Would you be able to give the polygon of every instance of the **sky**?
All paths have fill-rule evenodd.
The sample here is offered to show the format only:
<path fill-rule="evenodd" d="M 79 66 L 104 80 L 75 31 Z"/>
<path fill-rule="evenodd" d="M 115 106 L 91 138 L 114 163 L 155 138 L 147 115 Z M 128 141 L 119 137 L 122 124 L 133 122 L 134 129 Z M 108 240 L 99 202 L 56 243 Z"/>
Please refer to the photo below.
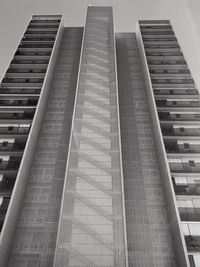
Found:
<path fill-rule="evenodd" d="M 104 5 L 113 6 L 115 31 L 120 32 L 134 32 L 135 30 L 136 21 L 140 19 L 170 19 L 176 35 L 192 74 L 198 89 L 200 89 L 200 18 L 199 14 L 200 8 L 200 0 L 0 0 L 0 80 L 1 80 L 12 58 L 26 28 L 30 19 L 33 14 L 62 14 L 64 17 L 64 23 L 68 26 L 84 26 L 85 22 L 87 6 L 90 4 L 93 5 Z"/>

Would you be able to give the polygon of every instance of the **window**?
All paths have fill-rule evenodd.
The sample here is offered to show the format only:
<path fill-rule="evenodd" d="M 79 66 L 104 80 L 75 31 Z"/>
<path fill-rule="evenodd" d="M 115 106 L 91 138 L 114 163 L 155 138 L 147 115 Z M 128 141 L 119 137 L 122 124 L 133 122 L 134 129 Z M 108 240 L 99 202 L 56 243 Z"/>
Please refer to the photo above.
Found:
<path fill-rule="evenodd" d="M 179 129 L 180 133 L 185 133 L 185 128 L 181 127 Z"/>
<path fill-rule="evenodd" d="M 196 167 L 195 162 L 190 160 L 189 163 L 190 167 Z"/>
<path fill-rule="evenodd" d="M 8 131 L 13 131 L 14 127 L 13 126 L 9 126 L 8 129 Z"/>
<path fill-rule="evenodd" d="M 9 144 L 8 143 L 7 141 L 3 141 L 2 146 L 5 147 Z"/>
<path fill-rule="evenodd" d="M 184 147 L 185 149 L 189 149 L 190 147 L 191 146 L 187 143 L 184 143 Z"/>

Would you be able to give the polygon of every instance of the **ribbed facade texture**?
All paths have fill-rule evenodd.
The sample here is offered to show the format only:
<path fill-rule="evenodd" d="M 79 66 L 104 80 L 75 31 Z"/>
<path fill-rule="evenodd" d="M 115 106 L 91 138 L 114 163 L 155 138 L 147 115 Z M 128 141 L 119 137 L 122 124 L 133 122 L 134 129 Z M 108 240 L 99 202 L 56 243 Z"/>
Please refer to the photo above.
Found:
<path fill-rule="evenodd" d="M 124 188 L 126 217 L 129 266 L 175 266 L 175 258 L 171 235 L 167 218 L 166 202 L 164 196 L 156 152 L 148 103 L 143 76 L 141 62 L 136 37 L 134 33 L 120 33 L 116 35 L 116 45 L 118 72 L 119 100 L 120 116 L 122 153 L 123 165 Z"/>
<path fill-rule="evenodd" d="M 64 27 L 61 15 L 39 15 L 33 16 L 0 85 L 0 267 L 160 267 L 200 267 L 200 131 L 200 97 L 169 20 L 142 20 L 137 23 L 136 33 L 114 33 L 112 7 L 89 7 L 85 27 Z"/>

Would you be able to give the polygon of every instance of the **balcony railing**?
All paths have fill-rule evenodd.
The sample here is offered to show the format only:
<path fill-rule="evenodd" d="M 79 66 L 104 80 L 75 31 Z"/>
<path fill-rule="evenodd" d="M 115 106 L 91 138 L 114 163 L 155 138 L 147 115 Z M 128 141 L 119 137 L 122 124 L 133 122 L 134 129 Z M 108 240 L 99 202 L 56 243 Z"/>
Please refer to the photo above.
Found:
<path fill-rule="evenodd" d="M 27 135 L 29 132 L 30 128 L 30 124 L 0 124 L 0 135 L 16 135 L 14 134 L 21 135 Z"/>
<path fill-rule="evenodd" d="M 18 50 L 15 54 L 15 56 L 25 56 L 23 57 L 30 56 L 50 56 L 51 54 L 51 52 L 49 51 L 36 51 L 32 52 L 28 51 L 24 52 L 25 51 L 20 51 Z"/>
<path fill-rule="evenodd" d="M 170 78 L 172 79 L 166 79 L 156 78 L 158 79 L 152 78 L 151 80 L 153 84 L 192 84 L 192 85 L 194 84 L 194 80 L 190 78 L 186 79 L 185 78 L 181 79 L 180 78 L 174 79 Z"/>
<path fill-rule="evenodd" d="M 0 181 L 0 198 L 3 195 L 11 193 L 15 183 L 15 179 L 10 179 L 6 177 L 2 177 L 4 178 Z"/>
<path fill-rule="evenodd" d="M 21 59 L 19 60 L 15 59 L 11 61 L 11 64 L 48 64 L 49 60 L 47 59 L 43 60 L 39 60 L 35 59 L 34 61 L 34 59 L 30 60 Z"/>
<path fill-rule="evenodd" d="M 7 141 L 3 141 L 5 142 L 0 143 L 0 152 L 5 151 L 13 152 L 18 151 L 23 151 L 25 147 L 26 142 L 18 142 L 10 143 Z"/>
<path fill-rule="evenodd" d="M 155 96 L 156 95 L 184 95 L 186 94 L 191 95 L 198 95 L 198 92 L 196 88 L 153 88 Z"/>
<path fill-rule="evenodd" d="M 9 171 L 18 170 L 19 167 L 21 162 L 21 157 L 11 156 L 9 160 L 10 161 L 0 161 L 0 171 Z"/>
<path fill-rule="evenodd" d="M 8 111 L 2 112 L 1 110 L 0 115 L 0 120 L 28 120 L 33 119 L 34 114 L 35 110 L 31 109 L 29 110 L 31 111 L 18 111 L 20 112 L 15 111 L 11 112 L 13 111 L 7 112 Z"/>
<path fill-rule="evenodd" d="M 36 106 L 38 101 L 38 99 L 29 99 L 19 100 L 15 99 L 1 100 L 0 98 L 0 106 Z"/>
<path fill-rule="evenodd" d="M 156 26 L 152 25 L 148 25 L 150 26 L 146 25 L 144 26 L 140 25 L 141 30 L 145 30 L 143 29 L 147 30 L 148 29 L 152 30 L 150 29 L 156 30 L 154 29 L 158 30 L 156 29 L 160 30 L 167 29 L 168 30 L 172 30 L 172 27 L 169 25 L 154 25 Z"/>
<path fill-rule="evenodd" d="M 35 43 L 23 43 L 23 44 L 21 43 L 18 48 L 53 48 L 53 43 L 41 43 L 39 44 L 40 43 L 33 44 Z"/>
<path fill-rule="evenodd" d="M 166 51 L 168 52 L 161 51 L 163 52 L 157 52 L 147 51 L 146 54 L 147 57 L 168 57 L 166 56 L 173 57 L 183 57 L 183 53 L 181 52 L 174 52 L 168 51 L 170 52 Z"/>
<path fill-rule="evenodd" d="M 174 154 L 180 153 L 189 154 L 193 154 L 197 153 L 200 154 L 200 139 L 199 141 L 185 140 L 167 139 L 164 140 L 166 151 L 168 153 L 176 153 Z"/>
<path fill-rule="evenodd" d="M 179 158 L 175 159 L 171 158 L 168 159 L 170 168 L 171 171 L 175 173 L 200 173 L 200 163 L 194 159 L 194 160 L 190 157 L 191 160 L 186 160 L 183 158 Z"/>
<path fill-rule="evenodd" d="M 200 196 L 200 184 L 196 184 L 180 185 L 176 185 L 174 182 L 174 188 L 176 195 L 180 195 L 187 196 L 187 195 Z"/>
<path fill-rule="evenodd" d="M 193 236 L 189 235 L 191 236 L 185 236 L 185 240 L 187 248 L 188 251 L 191 252 L 200 252 L 200 236 Z"/>
<path fill-rule="evenodd" d="M 200 107 L 200 100 L 195 101 L 190 99 L 186 100 L 188 99 L 169 99 L 165 100 L 156 100 L 156 105 L 159 107 Z"/>
<path fill-rule="evenodd" d="M 25 73 L 30 74 L 28 73 L 33 74 L 31 73 L 38 74 L 38 73 L 41 74 L 39 73 L 45 74 L 46 72 L 46 68 L 44 68 L 30 69 L 32 68 L 28 69 L 24 68 L 24 69 L 22 68 L 18 69 L 14 68 L 10 68 L 7 70 L 7 74 L 10 73 L 23 73 L 23 74 Z"/>
<path fill-rule="evenodd" d="M 18 87 L 14 88 L 0 88 L 0 95 L 4 94 L 8 95 L 6 94 L 32 94 L 39 95 L 41 91 L 41 89 L 39 88 L 27 88 L 29 87 L 25 88 L 21 87 L 17 88 Z"/>
<path fill-rule="evenodd" d="M 25 34 L 26 36 L 33 35 L 53 35 L 55 36 L 57 32 L 56 28 L 55 30 L 53 29 L 43 29 L 45 30 L 37 29 L 32 30 L 34 29 L 29 30 L 31 29 L 27 29 L 26 33 Z"/>
<path fill-rule="evenodd" d="M 184 125 L 176 126 L 175 124 L 174 128 L 172 125 L 165 125 L 161 124 L 161 126 L 162 132 L 164 136 L 200 136 L 200 125 Z"/>
<path fill-rule="evenodd" d="M 148 49 L 172 49 L 177 48 L 175 49 L 180 49 L 180 47 L 177 43 L 169 44 L 169 43 L 167 44 L 163 42 L 161 45 L 161 43 L 157 44 L 156 43 L 152 43 L 148 42 L 150 43 L 144 43 L 145 50 Z"/>
<path fill-rule="evenodd" d="M 186 61 L 184 60 L 169 60 L 165 59 L 167 60 L 148 60 L 148 64 L 151 65 L 186 65 Z"/>
<path fill-rule="evenodd" d="M 10 201 L 10 197 L 3 197 L 0 207 L 0 231 L 1 231 L 4 221 L 8 207 Z"/>
<path fill-rule="evenodd" d="M 150 67 L 150 72 L 151 74 L 164 75 L 184 75 L 184 74 L 188 75 L 189 74 L 190 76 L 190 72 L 189 69 L 186 68 L 182 69 L 174 69 L 166 68 L 168 69 L 163 69 L 157 68 L 159 69 L 151 68 Z"/>
<path fill-rule="evenodd" d="M 200 221 L 200 208 L 180 208 L 179 206 L 179 210 L 180 216 L 182 221 Z"/>

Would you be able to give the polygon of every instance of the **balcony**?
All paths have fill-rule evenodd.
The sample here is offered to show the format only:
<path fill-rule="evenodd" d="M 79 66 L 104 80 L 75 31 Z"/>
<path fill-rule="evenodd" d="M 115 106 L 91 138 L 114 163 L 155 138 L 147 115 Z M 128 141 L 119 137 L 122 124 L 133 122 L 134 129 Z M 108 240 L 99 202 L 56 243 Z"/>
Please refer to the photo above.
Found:
<path fill-rule="evenodd" d="M 41 30 L 43 29 L 30 29 L 28 28 L 25 33 L 25 36 L 33 35 L 36 36 L 34 35 L 40 36 L 44 35 L 47 36 L 45 35 L 50 36 L 55 36 L 57 33 L 57 29 L 52 28 L 51 30 L 51 28 L 45 29 Z"/>
<path fill-rule="evenodd" d="M 15 183 L 15 179 L 13 179 L 5 175 L 2 175 L 1 173 L 0 178 L 0 197 L 4 196 L 4 197 L 8 196 L 6 197 L 10 197 Z"/>
<path fill-rule="evenodd" d="M 26 64 L 26 61 L 48 61 L 50 57 L 49 55 L 17 55 L 15 56 L 14 56 L 13 60 L 15 60 L 21 62 L 25 62 Z"/>
<path fill-rule="evenodd" d="M 27 68 L 26 72 L 23 72 L 23 69 L 19 69 L 22 71 L 17 71 L 17 73 L 14 69 L 14 72 L 8 72 L 8 70 L 5 77 L 8 78 L 14 78 L 12 79 L 19 78 L 23 78 L 21 79 L 27 78 L 29 79 L 34 78 L 39 79 L 37 78 L 42 78 L 44 79 L 46 72 L 47 71 L 43 72 L 44 71 L 38 72 L 40 71 L 35 72 L 31 70 L 29 71 Z"/>
<path fill-rule="evenodd" d="M 171 111 L 164 111 L 164 107 L 162 111 L 161 109 L 163 108 L 159 108 L 158 113 L 160 120 L 164 120 L 181 121 L 188 121 L 186 120 L 193 121 L 200 121 L 200 111 L 192 111 L 190 107 L 190 111 Z"/>
<path fill-rule="evenodd" d="M 29 69 L 25 68 L 24 69 L 22 68 L 9 68 L 6 73 L 6 76 L 10 74 L 22 74 L 20 73 L 24 74 L 26 73 L 27 74 L 45 74 L 46 72 L 46 68 L 32 68 L 30 67 Z"/>
<path fill-rule="evenodd" d="M 33 57 L 30 59 L 24 59 L 26 58 L 22 59 L 13 59 L 11 62 L 11 66 L 12 68 L 12 64 L 23 64 L 27 65 L 32 64 L 38 64 L 36 65 L 41 64 L 48 64 L 49 60 L 50 59 L 38 59 Z"/>
<path fill-rule="evenodd" d="M 141 31 L 142 30 L 154 30 L 152 31 L 157 30 L 163 30 L 161 31 L 165 30 L 169 31 L 167 30 L 172 30 L 172 27 L 169 25 L 151 25 L 153 24 L 149 25 L 145 25 L 145 26 L 140 24 Z"/>
<path fill-rule="evenodd" d="M 27 97 L 23 98 L 18 97 L 18 100 L 16 96 L 16 99 L 9 98 L 11 99 L 7 99 L 4 97 L 6 99 L 0 99 L 0 104 L 1 108 L 3 106 L 17 106 L 15 107 L 20 106 L 20 107 L 27 106 L 36 106 L 38 101 L 38 97 L 34 97 L 28 98 Z"/>
<path fill-rule="evenodd" d="M 194 80 L 189 77 L 190 78 L 179 78 L 181 77 L 174 78 L 170 78 L 170 79 L 166 77 L 167 78 L 152 78 L 151 80 L 152 84 L 158 85 L 156 84 L 162 85 L 160 84 L 166 85 L 170 85 L 171 87 L 171 83 L 173 85 L 186 85 L 184 84 L 189 85 L 194 85 Z"/>
<path fill-rule="evenodd" d="M 175 48 L 180 47 L 177 45 L 177 41 L 175 40 L 169 40 L 159 39 L 161 40 L 157 39 L 153 40 L 154 39 L 150 40 L 144 40 L 143 38 L 143 42 L 146 50 L 146 48 L 151 48 L 157 46 L 159 48 Z"/>
<path fill-rule="evenodd" d="M 171 172 L 178 173 L 191 173 L 193 174 L 200 173 L 200 161 L 198 155 L 196 157 L 195 154 L 191 155 L 190 153 L 189 157 L 186 153 L 186 155 L 168 154 L 168 160 Z"/>
<path fill-rule="evenodd" d="M 182 53 L 180 47 L 174 47 L 176 48 L 170 47 L 172 48 L 168 47 L 159 47 L 161 48 L 155 47 L 148 47 L 150 48 L 145 47 L 145 51 L 147 55 L 149 53 L 150 56 L 152 52 L 153 53 L 162 53 L 160 54 L 165 53 L 171 53 L 169 54 L 178 53 Z"/>
<path fill-rule="evenodd" d="M 28 95 L 30 94 L 35 95 L 39 95 L 41 91 L 41 86 L 37 87 L 29 87 L 31 88 L 27 87 L 4 87 L 0 86 L 0 95 L 8 95 L 17 94 Z"/>
<path fill-rule="evenodd" d="M 51 31 L 49 32 L 54 31 L 56 33 L 57 33 L 58 27 L 58 25 L 44 25 L 40 26 L 42 25 L 29 24 L 28 28 L 27 26 L 27 31 L 32 32 L 43 31 L 48 32 L 46 31 Z"/>
<path fill-rule="evenodd" d="M 159 107 L 200 107 L 200 100 L 198 96 L 196 99 L 187 98 L 189 99 L 177 98 L 171 99 L 169 98 L 161 100 L 156 99 L 156 105 Z"/>
<path fill-rule="evenodd" d="M 5 218 L 8 207 L 10 201 L 10 197 L 1 197 L 0 200 L 0 232 L 2 229 Z"/>
<path fill-rule="evenodd" d="M 185 236 L 185 240 L 188 252 L 200 252 L 200 236 L 194 236 L 188 235 L 190 236 Z M 196 267 L 198 267 L 197 264 Z M 192 267 L 192 265 L 190 266 Z"/>
<path fill-rule="evenodd" d="M 144 43 L 145 51 L 147 50 L 151 50 L 153 49 L 157 51 L 162 50 L 163 52 L 164 48 L 166 50 L 176 49 L 180 49 L 180 47 L 176 41 L 176 43 L 174 42 L 170 44 L 165 42 L 161 43 L 158 44 L 154 42 L 155 43 L 148 42 L 147 44 L 147 41 Z"/>
<path fill-rule="evenodd" d="M 53 43 L 37 43 L 39 44 L 35 43 L 37 44 L 32 43 L 28 44 L 30 43 L 23 43 L 23 44 L 21 43 L 18 47 L 18 49 L 34 49 L 34 48 L 38 49 L 36 48 L 41 49 L 45 49 L 43 48 L 52 49 L 53 47 Z"/>
<path fill-rule="evenodd" d="M 58 24 L 59 26 L 60 20 L 61 19 L 55 20 L 57 19 L 51 19 L 53 20 L 47 19 L 49 20 L 42 19 L 36 20 L 38 19 L 34 19 L 30 21 L 30 24 L 43 24 L 47 25 L 48 24 L 49 25 L 54 24 Z"/>
<path fill-rule="evenodd" d="M 16 111 L 12 111 L 11 109 L 6 111 L 0 111 L 0 120 L 32 120 L 35 112 L 35 109 L 31 108 L 28 109 L 23 111 L 22 110 Z"/>
<path fill-rule="evenodd" d="M 50 35 L 46 34 L 31 34 L 27 35 L 25 32 L 25 34 L 21 40 L 21 42 L 30 41 L 54 41 L 55 39 L 55 34 L 52 35 L 48 34 Z"/>
<path fill-rule="evenodd" d="M 17 123 L 13 124 L 12 123 L 6 124 L 2 124 L 1 122 L 0 127 L 0 135 L 28 135 L 28 134 L 30 130 L 31 125 L 29 124 L 15 124 Z"/>
<path fill-rule="evenodd" d="M 168 139 L 164 139 L 165 146 L 167 154 L 168 153 L 182 153 L 187 154 L 196 153 L 200 154 L 200 139 L 198 140 L 184 140 Z"/>
<path fill-rule="evenodd" d="M 0 137 L 0 152 L 19 152 L 24 150 L 26 142 L 26 140 L 18 140 L 14 138 L 3 138 L 1 139 Z"/>
<path fill-rule="evenodd" d="M 191 78 L 191 74 L 189 70 L 189 69 L 186 68 L 182 69 L 166 68 L 161 68 L 163 69 L 157 68 L 150 68 L 150 73 L 152 78 L 155 77 L 155 78 L 158 77 L 158 78 L 161 77 L 166 78 L 170 77 L 173 78 L 175 77 L 180 78 L 184 77 L 189 78 Z"/>
<path fill-rule="evenodd" d="M 22 53 L 42 53 L 40 52 L 49 53 L 47 54 L 51 55 L 52 47 L 18 47 L 17 52 Z"/>
<path fill-rule="evenodd" d="M 200 136 L 200 124 L 194 125 L 175 124 L 173 125 L 167 124 L 165 124 L 161 124 L 162 134 L 163 132 L 164 137 L 171 136 L 178 136 L 186 137 L 188 136 L 193 137 L 197 136 L 196 137 Z"/>
<path fill-rule="evenodd" d="M 45 45 L 43 47 L 51 47 L 47 45 L 52 45 L 52 48 L 54 44 L 54 40 L 30 40 L 26 39 L 28 40 L 22 40 L 21 43 L 23 48 L 25 44 L 26 45 L 29 45 L 29 47 L 42 47 L 41 45 Z M 34 46 L 35 45 L 37 46 Z"/>
<path fill-rule="evenodd" d="M 170 60 L 166 59 L 166 60 L 164 59 L 162 60 L 146 60 L 148 61 L 148 65 L 162 65 L 160 66 L 167 65 L 181 65 L 179 66 L 186 65 L 187 67 L 186 62 L 185 60 L 172 60 L 172 59 Z"/>
<path fill-rule="evenodd" d="M 155 95 L 181 95 L 179 96 L 184 95 L 199 95 L 198 90 L 195 88 L 163 88 L 159 87 L 161 88 L 153 88 L 154 94 Z"/>
<path fill-rule="evenodd" d="M 182 221 L 192 221 L 196 222 L 200 221 L 200 208 L 194 208 L 190 207 L 192 208 L 183 207 L 179 207 L 179 213 Z"/>
<path fill-rule="evenodd" d="M 44 78 L 36 78 L 32 77 L 34 78 L 4 78 L 1 85 L 0 84 L 0 89 L 4 88 L 13 87 L 38 87 L 38 85 L 41 89 L 43 82 Z"/>
<path fill-rule="evenodd" d="M 166 42 L 164 43 L 174 41 L 178 42 L 177 41 L 177 40 L 175 36 L 173 35 L 175 34 L 165 35 L 152 35 L 154 34 L 146 35 L 142 34 L 142 38 L 144 42 L 148 41 L 149 42 Z"/>
<path fill-rule="evenodd" d="M 176 195 L 181 196 L 200 196 L 200 181 L 197 183 L 184 183 L 185 181 L 181 183 L 182 182 L 177 183 L 177 181 L 172 177 L 173 184 Z M 184 181 L 184 178 L 183 179 Z"/>
<path fill-rule="evenodd" d="M 40 24 L 30 23 L 27 28 L 27 30 L 31 31 L 31 30 L 35 31 L 36 30 L 50 30 L 54 29 L 52 30 L 57 30 L 59 26 L 59 23 L 53 24 L 54 23 L 50 24 Z"/>
<path fill-rule="evenodd" d="M 164 36 L 164 37 L 169 36 L 175 36 L 173 30 L 169 29 L 158 30 L 157 28 L 157 30 L 149 29 L 141 29 L 142 36 L 152 36 L 156 37 L 157 36 L 161 37 Z"/>
<path fill-rule="evenodd" d="M 21 156 L 0 156 L 0 171 L 9 171 L 18 170 L 21 162 Z"/>
<path fill-rule="evenodd" d="M 183 56 L 183 53 L 179 51 L 178 52 L 176 51 L 177 52 L 167 51 L 168 52 L 164 51 L 160 52 L 156 51 L 157 52 L 150 51 L 146 51 L 146 54 L 147 58 L 152 59 L 150 58 L 155 59 L 153 58 L 157 59 L 156 58 L 160 59 L 161 58 L 165 58 L 166 56 L 166 59 L 171 57 L 174 58 L 179 58 L 177 59 L 181 58 L 182 60 Z"/>

